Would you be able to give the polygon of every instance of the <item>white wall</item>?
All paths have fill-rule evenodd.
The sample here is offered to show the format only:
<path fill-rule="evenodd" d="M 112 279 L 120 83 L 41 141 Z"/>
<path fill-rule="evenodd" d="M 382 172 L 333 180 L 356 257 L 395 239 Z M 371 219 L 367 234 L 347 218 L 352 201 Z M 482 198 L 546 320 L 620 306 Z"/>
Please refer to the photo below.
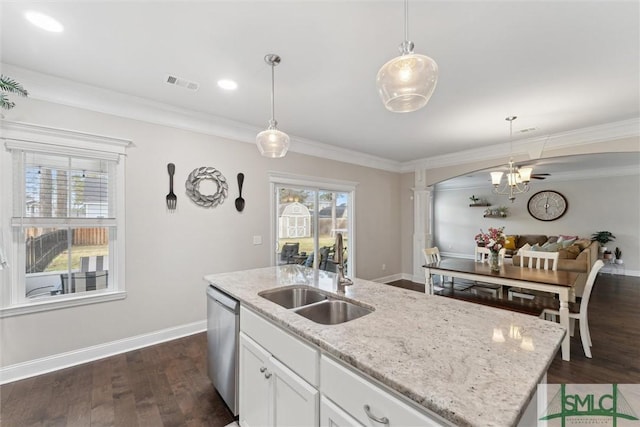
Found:
<path fill-rule="evenodd" d="M 292 153 L 280 160 L 262 158 L 254 145 L 36 100 L 20 99 L 19 106 L 7 114 L 7 119 L 128 139 L 136 145 L 127 152 L 126 213 L 126 286 L 128 297 L 124 300 L 18 316 L 2 319 L 0 358 L 2 367 L 204 320 L 206 316 L 205 284 L 202 278 L 205 274 L 267 266 L 270 260 L 269 170 L 359 182 L 356 192 L 357 277 L 369 279 L 401 273 L 400 217 L 399 196 L 400 174 Z M 203 166 L 211 166 L 220 170 L 229 182 L 229 198 L 219 208 L 207 209 L 196 206 L 184 193 L 184 183 L 191 170 Z M 179 206 L 174 214 L 166 211 L 165 202 L 168 186 L 167 162 L 176 164 L 175 183 Z M 245 173 L 244 197 L 247 204 L 242 214 L 235 211 L 234 200 L 237 196 L 236 174 Z M 264 244 L 255 247 L 252 243 L 254 235 L 262 235 Z"/>
<path fill-rule="evenodd" d="M 515 234 L 576 235 L 589 238 L 594 232 L 605 230 L 612 232 L 616 236 L 615 240 L 607 245 L 611 251 L 617 246 L 622 250 L 627 275 L 640 275 L 640 215 L 638 207 L 640 203 L 640 175 L 636 174 L 631 176 L 563 181 L 533 181 L 529 192 L 517 196 L 514 203 L 510 203 L 506 196 L 492 194 L 490 185 L 479 188 L 472 188 L 447 190 L 437 189 L 435 195 L 436 244 L 444 254 L 464 256 L 473 254 L 474 242 L 473 237 L 483 228 L 504 226 L 506 234 Z M 565 215 L 558 220 L 546 222 L 537 220 L 530 216 L 527 210 L 527 203 L 532 194 L 542 190 L 554 190 L 564 195 L 568 201 L 568 209 Z M 505 218 L 483 218 L 483 207 L 469 207 L 471 194 L 483 198 L 496 207 L 500 205 L 509 207 L 509 216 Z"/>

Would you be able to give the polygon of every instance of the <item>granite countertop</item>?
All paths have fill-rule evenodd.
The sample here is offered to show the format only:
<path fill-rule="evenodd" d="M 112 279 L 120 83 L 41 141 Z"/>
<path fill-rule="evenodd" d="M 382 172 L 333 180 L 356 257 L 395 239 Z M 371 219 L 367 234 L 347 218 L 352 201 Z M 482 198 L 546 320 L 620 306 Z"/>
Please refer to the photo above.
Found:
<path fill-rule="evenodd" d="M 434 296 L 359 279 L 339 297 L 375 308 L 374 312 L 360 318 L 338 325 L 323 325 L 313 322 L 258 295 L 261 291 L 285 286 L 305 285 L 336 293 L 336 274 L 295 265 L 282 266 L 208 275 L 205 280 L 238 299 L 244 305 L 265 316 L 289 331 L 374 378 L 412 400 L 457 425 L 468 426 L 509 426 L 517 423 L 559 348 L 565 332 L 559 325 L 530 316 L 439 296 Z"/>

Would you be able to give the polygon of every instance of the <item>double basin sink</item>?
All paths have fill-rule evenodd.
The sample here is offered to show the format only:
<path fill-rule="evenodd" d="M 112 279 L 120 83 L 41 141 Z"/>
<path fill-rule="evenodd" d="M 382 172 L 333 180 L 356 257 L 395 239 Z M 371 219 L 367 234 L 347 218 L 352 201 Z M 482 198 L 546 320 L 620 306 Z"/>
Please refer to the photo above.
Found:
<path fill-rule="evenodd" d="M 320 324 L 331 325 L 344 323 L 366 315 L 374 310 L 343 300 L 334 298 L 313 288 L 305 286 L 280 288 L 260 292 L 258 295 L 283 307 L 291 309 L 296 313 L 310 320 Z"/>

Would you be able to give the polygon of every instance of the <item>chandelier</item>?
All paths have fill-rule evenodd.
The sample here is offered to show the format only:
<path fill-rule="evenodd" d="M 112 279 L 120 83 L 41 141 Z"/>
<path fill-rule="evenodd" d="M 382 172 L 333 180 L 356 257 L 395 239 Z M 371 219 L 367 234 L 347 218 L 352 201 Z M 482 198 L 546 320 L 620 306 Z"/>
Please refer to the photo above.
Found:
<path fill-rule="evenodd" d="M 285 156 L 289 147 L 290 138 L 287 134 L 277 129 L 277 121 L 275 120 L 274 85 L 274 67 L 280 63 L 281 59 L 277 54 L 267 54 L 264 58 L 265 62 L 271 66 L 271 118 L 269 121 L 269 127 L 265 130 L 259 133 L 256 138 L 257 147 L 261 155 L 272 158 L 280 158 Z"/>
<path fill-rule="evenodd" d="M 376 82 L 379 94 L 384 105 L 390 112 L 413 112 L 425 106 L 429 100 L 435 88 L 438 77 L 438 67 L 435 61 L 426 55 L 413 54 L 414 43 L 408 40 L 408 0 L 404 1 L 404 39 L 399 48 L 401 55 L 389 61 L 380 68 L 377 75 Z"/>
<path fill-rule="evenodd" d="M 509 121 L 510 131 L 510 158 L 508 164 L 508 171 L 506 174 L 506 180 L 502 183 L 502 177 L 504 173 L 500 171 L 491 172 L 492 183 L 494 187 L 492 192 L 502 195 L 508 195 L 509 200 L 513 203 L 517 195 L 528 191 L 532 172 L 532 168 L 518 168 L 513 161 L 512 138 L 512 125 L 517 116 L 509 116 L 505 120 Z"/>

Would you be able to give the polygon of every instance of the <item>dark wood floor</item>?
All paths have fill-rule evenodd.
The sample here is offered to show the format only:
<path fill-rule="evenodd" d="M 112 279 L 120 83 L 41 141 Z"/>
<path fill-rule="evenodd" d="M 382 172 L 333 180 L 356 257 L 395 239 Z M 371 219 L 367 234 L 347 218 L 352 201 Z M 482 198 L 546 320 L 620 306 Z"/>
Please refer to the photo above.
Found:
<path fill-rule="evenodd" d="M 583 351 L 578 328 L 571 340 L 571 362 L 562 361 L 559 351 L 548 371 L 547 382 L 552 383 L 593 384 L 600 383 L 625 383 L 636 384 L 640 383 L 640 278 L 620 276 L 600 273 L 593 289 L 588 311 L 590 332 L 592 337 L 592 359 L 586 358 Z M 424 292 L 425 285 L 408 281 L 397 281 L 389 284 L 422 292 Z M 527 303 L 519 309 L 510 307 L 524 313 L 536 313 L 535 306 Z M 456 292 L 455 298 L 470 300 L 476 298 L 467 292 Z M 500 303 L 485 297 L 480 302 L 498 307 Z"/>
<path fill-rule="evenodd" d="M 120 427 L 149 426 L 205 426 L 222 427 L 233 421 L 233 417 L 211 385 L 206 370 L 206 334 L 200 334 L 149 347 L 78 366 L 0 386 L 0 425 L 8 427 L 21 426 L 116 426 Z M 558 353 L 549 370 L 548 383 L 640 383 L 640 278 L 601 275 L 597 279 L 589 307 L 590 326 L 593 343 L 593 359 L 587 359 L 583 354 L 578 332 L 572 340 L 570 362 L 563 362 Z M 424 285 L 401 281 L 392 284 L 424 292 Z"/>
<path fill-rule="evenodd" d="M 71 426 L 75 427 L 102 426 L 133 427 L 178 426 L 203 426 L 222 427 L 233 421 L 233 417 L 215 391 L 207 375 L 206 366 L 206 333 L 199 334 L 74 367 L 7 384 L 0 387 L 0 425 L 4 427 L 43 426 Z"/>

